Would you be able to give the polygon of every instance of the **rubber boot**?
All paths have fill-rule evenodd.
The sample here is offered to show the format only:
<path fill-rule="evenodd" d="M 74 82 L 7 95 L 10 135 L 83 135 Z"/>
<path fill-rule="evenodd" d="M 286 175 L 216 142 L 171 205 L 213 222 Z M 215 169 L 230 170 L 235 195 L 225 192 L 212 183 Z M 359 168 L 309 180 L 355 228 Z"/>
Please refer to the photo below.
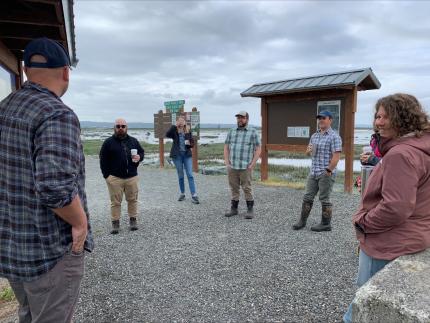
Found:
<path fill-rule="evenodd" d="M 299 230 L 305 227 L 306 225 L 307 220 L 312 208 L 313 203 L 312 203 L 304 201 L 303 200 L 301 214 L 299 220 L 292 226 L 293 230 Z"/>
<path fill-rule="evenodd" d="M 246 201 L 247 207 L 247 212 L 244 217 L 246 219 L 252 219 L 254 216 L 253 205 L 254 207 L 254 202 L 253 200 L 251 201 Z"/>
<path fill-rule="evenodd" d="M 322 210 L 321 223 L 317 225 L 311 227 L 311 230 L 314 231 L 318 232 L 325 231 L 331 231 L 331 225 L 332 211 L 332 207 L 330 206 L 322 206 Z"/>
<path fill-rule="evenodd" d="M 120 221 L 118 220 L 113 220 L 112 223 L 112 229 L 110 233 L 113 234 L 118 234 L 119 232 L 120 225 Z"/>
<path fill-rule="evenodd" d="M 136 217 L 130 217 L 129 219 L 130 227 L 130 231 L 134 231 L 138 230 L 137 221 Z"/>
<path fill-rule="evenodd" d="M 238 207 L 239 201 L 231 200 L 231 208 L 229 212 L 225 213 L 226 218 L 227 217 L 230 217 L 238 214 Z"/>

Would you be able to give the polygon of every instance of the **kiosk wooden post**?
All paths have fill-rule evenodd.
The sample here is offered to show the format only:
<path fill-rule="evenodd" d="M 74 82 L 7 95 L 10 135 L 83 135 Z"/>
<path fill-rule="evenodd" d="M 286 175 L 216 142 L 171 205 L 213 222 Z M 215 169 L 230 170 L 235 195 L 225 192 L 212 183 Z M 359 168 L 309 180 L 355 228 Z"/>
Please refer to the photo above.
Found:
<path fill-rule="evenodd" d="M 261 107 L 262 127 L 262 141 L 261 139 L 262 145 L 261 155 L 260 174 L 261 180 L 264 181 L 268 179 L 268 160 L 267 139 L 267 106 L 266 99 L 262 97 L 261 103 Z"/>
<path fill-rule="evenodd" d="M 192 149 L 192 155 L 193 171 L 197 173 L 198 173 L 198 140 L 196 137 L 194 140 L 194 147 Z"/>
<path fill-rule="evenodd" d="M 159 138 L 159 156 L 160 164 L 160 168 L 164 168 L 164 140 L 163 138 Z"/>
<path fill-rule="evenodd" d="M 355 115 L 357 104 L 357 87 L 354 87 L 351 92 L 351 93 L 347 95 L 345 107 L 346 112 L 345 115 L 345 129 L 343 145 L 343 150 L 345 157 L 345 172 L 344 191 L 352 194 L 353 184 L 353 173 L 354 151 L 354 137 L 355 119 Z"/>

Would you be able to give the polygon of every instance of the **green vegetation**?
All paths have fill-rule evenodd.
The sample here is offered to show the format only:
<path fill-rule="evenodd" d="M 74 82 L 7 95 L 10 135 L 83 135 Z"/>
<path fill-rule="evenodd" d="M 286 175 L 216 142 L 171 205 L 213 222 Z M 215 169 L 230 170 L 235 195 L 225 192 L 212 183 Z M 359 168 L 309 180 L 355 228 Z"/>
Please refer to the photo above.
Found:
<path fill-rule="evenodd" d="M 86 140 L 84 141 L 83 142 L 83 146 L 84 154 L 87 155 L 99 155 L 100 150 L 103 143 L 103 140 Z M 159 149 L 159 148 L 158 144 L 149 144 L 145 142 L 140 142 L 146 154 L 154 153 L 158 153 Z M 170 151 L 171 145 L 171 143 L 165 143 L 165 150 L 166 152 Z"/>
<path fill-rule="evenodd" d="M 303 189 L 310 170 L 306 167 L 300 167 L 281 165 L 269 165 L 269 180 L 264 183 L 264 185 L 285 186 L 297 189 Z M 206 167 L 223 165 L 214 160 L 223 160 L 223 155 L 224 143 L 217 143 L 215 144 L 198 145 L 199 164 Z M 269 151 L 269 158 L 279 158 L 300 159 L 309 158 L 305 153 L 280 151 Z M 83 143 L 85 155 L 98 155 L 103 141 L 101 140 L 85 140 Z M 158 144 L 149 144 L 145 142 L 140 142 L 146 154 L 156 154 L 159 150 Z M 355 145 L 354 150 L 354 159 L 359 159 L 359 155 L 361 154 L 363 145 Z M 343 183 L 344 179 L 344 172 L 338 171 L 336 181 L 338 183 Z M 260 165 L 256 165 L 254 179 L 260 179 Z M 165 152 L 169 152 L 171 147 L 171 141 L 165 144 Z M 354 173 L 354 178 L 360 174 Z M 344 159 L 344 154 L 340 157 Z M 166 167 L 168 166 L 166 162 Z"/>
<path fill-rule="evenodd" d="M 12 287 L 7 287 L 0 291 L 0 302 L 9 302 L 15 300 L 15 296 L 11 288 Z"/>

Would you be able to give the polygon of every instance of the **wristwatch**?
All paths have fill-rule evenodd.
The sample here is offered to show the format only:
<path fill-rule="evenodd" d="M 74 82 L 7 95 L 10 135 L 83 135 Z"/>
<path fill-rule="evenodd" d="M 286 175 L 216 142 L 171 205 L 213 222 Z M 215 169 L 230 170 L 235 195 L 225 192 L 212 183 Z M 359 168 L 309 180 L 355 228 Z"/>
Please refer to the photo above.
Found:
<path fill-rule="evenodd" d="M 328 168 L 325 168 L 325 169 L 328 173 L 332 173 L 332 170 Z"/>

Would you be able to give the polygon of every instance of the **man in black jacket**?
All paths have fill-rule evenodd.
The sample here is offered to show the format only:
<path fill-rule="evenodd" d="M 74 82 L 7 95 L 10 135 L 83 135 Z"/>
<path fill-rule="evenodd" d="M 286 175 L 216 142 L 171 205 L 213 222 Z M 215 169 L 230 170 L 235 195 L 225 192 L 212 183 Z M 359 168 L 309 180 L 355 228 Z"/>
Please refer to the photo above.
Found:
<path fill-rule="evenodd" d="M 123 119 L 116 119 L 114 127 L 114 134 L 104 142 L 100 151 L 100 167 L 107 184 L 111 202 L 112 234 L 116 234 L 119 232 L 121 211 L 121 203 L 124 194 L 128 205 L 128 212 L 130 224 L 130 230 L 134 231 L 138 229 L 137 224 L 138 186 L 138 180 L 137 167 L 144 157 L 144 151 L 136 138 L 132 137 L 127 134 L 127 122 Z"/>

